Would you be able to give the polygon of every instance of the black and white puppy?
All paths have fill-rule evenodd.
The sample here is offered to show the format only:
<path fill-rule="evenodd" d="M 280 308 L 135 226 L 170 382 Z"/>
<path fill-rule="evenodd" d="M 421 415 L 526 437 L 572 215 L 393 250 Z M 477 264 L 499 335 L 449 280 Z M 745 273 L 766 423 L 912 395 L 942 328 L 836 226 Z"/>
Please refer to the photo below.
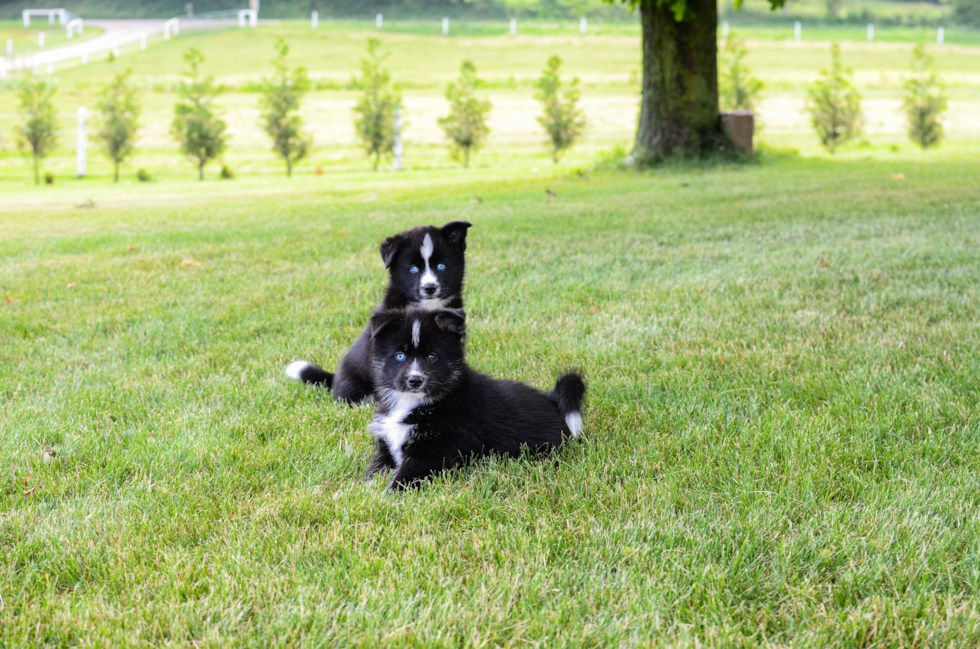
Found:
<path fill-rule="evenodd" d="M 382 303 L 375 309 L 375 313 L 386 310 L 416 307 L 428 310 L 463 307 L 462 294 L 465 265 L 464 260 L 467 230 L 472 224 L 464 221 L 453 221 L 440 228 L 433 226 L 418 227 L 387 238 L 380 246 L 380 255 L 389 274 L 389 283 Z M 286 368 L 286 375 L 305 383 L 320 385 L 332 390 L 334 397 L 352 404 L 361 401 L 372 394 L 374 387 L 372 367 L 370 362 L 372 342 L 371 328 L 367 327 L 348 351 L 334 374 L 312 363 L 305 361 L 295 361 Z"/>
<path fill-rule="evenodd" d="M 572 372 L 561 377 L 548 395 L 521 383 L 494 379 L 470 369 L 464 360 L 465 316 L 461 310 L 428 311 L 412 308 L 375 312 L 370 321 L 375 394 L 379 406 L 368 429 L 377 439 L 377 453 L 367 472 L 368 478 L 386 469 L 395 469 L 391 489 L 402 489 L 415 485 L 433 474 L 455 466 L 471 458 L 491 454 L 517 457 L 524 447 L 535 453 L 558 448 L 569 437 L 578 435 L 582 429 L 581 408 L 586 388 L 582 377 Z"/>

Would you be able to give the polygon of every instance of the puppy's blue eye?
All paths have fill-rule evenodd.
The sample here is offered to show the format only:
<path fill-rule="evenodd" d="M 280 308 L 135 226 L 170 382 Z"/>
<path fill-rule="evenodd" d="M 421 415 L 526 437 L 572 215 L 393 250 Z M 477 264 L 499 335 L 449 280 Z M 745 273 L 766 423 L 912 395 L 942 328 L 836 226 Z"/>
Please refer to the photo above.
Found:
<path fill-rule="evenodd" d="M 411 274 L 416 274 L 419 272 L 419 268 L 416 266 L 412 266 L 409 270 Z"/>
<path fill-rule="evenodd" d="M 430 353 L 427 358 L 429 362 L 435 362 L 438 358 L 438 356 L 434 353 Z"/>
<path fill-rule="evenodd" d="M 441 263 L 440 262 L 437 266 L 437 270 L 441 270 L 439 271 L 445 270 L 446 267 L 445 264 Z"/>
<path fill-rule="evenodd" d="M 405 361 L 406 357 L 405 353 L 399 352 L 395 355 L 396 360 L 400 361 Z"/>

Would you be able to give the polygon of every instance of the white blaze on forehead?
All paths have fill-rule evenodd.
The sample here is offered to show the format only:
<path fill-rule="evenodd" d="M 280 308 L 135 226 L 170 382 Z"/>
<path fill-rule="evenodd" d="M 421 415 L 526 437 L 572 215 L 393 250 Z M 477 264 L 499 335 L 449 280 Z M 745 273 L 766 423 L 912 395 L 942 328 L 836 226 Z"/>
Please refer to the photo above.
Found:
<path fill-rule="evenodd" d="M 412 328 L 412 340 L 413 346 L 417 349 L 420 344 L 420 338 L 421 320 L 414 320 Z"/>
<path fill-rule="evenodd" d="M 424 261 L 425 270 L 420 282 L 421 286 L 434 285 L 438 286 L 438 281 L 430 266 L 430 259 L 434 250 L 434 245 L 431 236 L 427 233 L 424 238 L 420 251 Z"/>

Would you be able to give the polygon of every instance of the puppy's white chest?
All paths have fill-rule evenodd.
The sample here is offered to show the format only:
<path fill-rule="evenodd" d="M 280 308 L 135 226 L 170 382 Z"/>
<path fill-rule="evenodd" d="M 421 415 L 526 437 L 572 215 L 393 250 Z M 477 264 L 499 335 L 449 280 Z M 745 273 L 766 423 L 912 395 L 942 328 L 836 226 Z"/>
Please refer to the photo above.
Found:
<path fill-rule="evenodd" d="M 421 401 L 407 395 L 394 395 L 391 400 L 392 404 L 387 414 L 377 415 L 369 427 L 371 434 L 385 442 L 393 458 L 399 467 L 402 463 L 404 458 L 402 450 L 404 445 L 410 438 L 416 426 L 404 423 L 404 421 L 416 406 L 420 405 Z"/>

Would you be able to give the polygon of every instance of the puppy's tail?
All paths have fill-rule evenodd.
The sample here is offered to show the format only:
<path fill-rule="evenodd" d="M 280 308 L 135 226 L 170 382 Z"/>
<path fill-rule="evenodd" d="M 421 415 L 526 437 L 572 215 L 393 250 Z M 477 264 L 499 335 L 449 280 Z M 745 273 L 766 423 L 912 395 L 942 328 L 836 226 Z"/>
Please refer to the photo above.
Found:
<path fill-rule="evenodd" d="M 551 395 L 552 399 L 557 403 L 560 413 L 564 417 L 569 429 L 573 436 L 578 436 L 583 427 L 581 415 L 581 410 L 586 389 L 586 385 L 582 377 L 575 372 L 566 374 L 559 378 Z"/>
<path fill-rule="evenodd" d="M 321 386 L 330 389 L 335 375 L 326 371 L 317 365 L 304 361 L 294 361 L 288 365 L 285 371 L 286 375 L 294 379 L 301 381 L 306 384 Z"/>

